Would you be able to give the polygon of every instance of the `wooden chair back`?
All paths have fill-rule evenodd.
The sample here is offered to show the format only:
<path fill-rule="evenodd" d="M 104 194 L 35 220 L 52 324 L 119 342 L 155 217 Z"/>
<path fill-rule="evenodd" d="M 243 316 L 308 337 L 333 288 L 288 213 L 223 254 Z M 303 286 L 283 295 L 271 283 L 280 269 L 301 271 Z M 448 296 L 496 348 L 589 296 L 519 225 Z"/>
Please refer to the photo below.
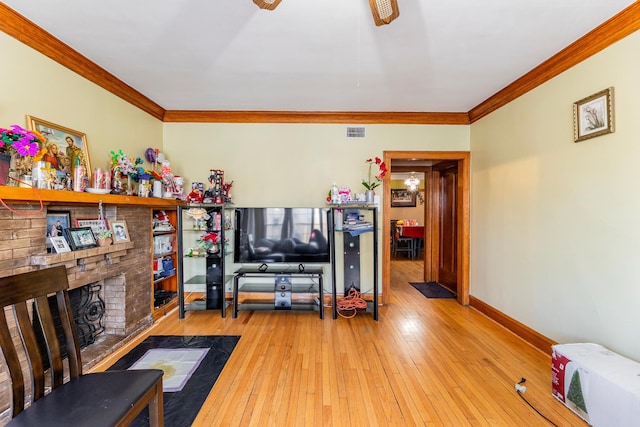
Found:
<path fill-rule="evenodd" d="M 68 295 L 68 280 L 65 266 L 51 268 L 0 278 L 0 345 L 12 386 L 12 416 L 14 417 L 24 410 L 26 394 L 30 390 L 30 401 L 34 402 L 45 395 L 45 387 L 58 388 L 63 384 L 65 373 L 63 362 L 65 355 L 68 359 L 68 373 L 70 380 L 82 375 L 82 365 L 79 345 Z M 43 356 L 37 339 L 37 335 L 45 337 L 47 355 Z M 61 325 L 63 343 L 59 340 L 54 323 L 54 317 L 58 317 L 57 323 Z M 57 307 L 52 313 L 48 296 L 54 296 Z M 23 373 L 23 366 L 28 368 L 28 378 Z M 66 355 L 62 354 L 61 348 L 66 348 Z M 37 328 L 41 329 L 41 333 L 36 332 Z M 45 362 L 44 357 L 50 359 Z"/>

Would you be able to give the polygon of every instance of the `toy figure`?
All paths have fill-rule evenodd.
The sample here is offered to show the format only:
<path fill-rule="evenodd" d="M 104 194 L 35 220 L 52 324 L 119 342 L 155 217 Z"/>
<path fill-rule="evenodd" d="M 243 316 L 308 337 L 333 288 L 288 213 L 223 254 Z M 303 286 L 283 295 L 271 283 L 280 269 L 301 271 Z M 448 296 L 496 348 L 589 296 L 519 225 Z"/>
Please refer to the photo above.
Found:
<path fill-rule="evenodd" d="M 204 199 L 204 197 L 201 190 L 197 187 L 195 187 L 189 194 L 187 197 L 187 202 L 191 202 L 202 203 Z"/>

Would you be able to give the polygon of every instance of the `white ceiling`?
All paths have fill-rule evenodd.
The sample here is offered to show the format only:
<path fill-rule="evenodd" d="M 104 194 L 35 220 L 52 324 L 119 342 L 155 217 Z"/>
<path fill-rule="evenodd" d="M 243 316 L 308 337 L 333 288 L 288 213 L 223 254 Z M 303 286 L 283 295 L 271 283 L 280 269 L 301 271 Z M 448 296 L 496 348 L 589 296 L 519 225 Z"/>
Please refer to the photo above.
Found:
<path fill-rule="evenodd" d="M 399 0 L 400 17 L 387 26 L 375 27 L 367 0 L 283 0 L 274 12 L 260 9 L 250 0 L 3 0 L 6 4 L 167 110 L 383 111 L 406 112 L 466 112 L 632 3 L 626 0 Z"/>

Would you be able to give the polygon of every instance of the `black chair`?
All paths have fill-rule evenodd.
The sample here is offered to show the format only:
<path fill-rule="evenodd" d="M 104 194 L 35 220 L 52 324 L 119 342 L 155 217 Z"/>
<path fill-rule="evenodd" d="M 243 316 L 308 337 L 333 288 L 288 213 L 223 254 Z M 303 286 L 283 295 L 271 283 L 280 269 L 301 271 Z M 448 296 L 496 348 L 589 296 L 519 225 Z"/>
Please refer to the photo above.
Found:
<path fill-rule="evenodd" d="M 145 407 L 149 407 L 150 426 L 164 426 L 163 408 L 162 371 L 158 369 L 114 371 L 87 374 L 83 375 L 80 350 L 68 293 L 68 281 L 66 267 L 61 266 L 0 278 L 0 344 L 12 390 L 11 419 L 7 426 L 127 426 Z M 40 349 L 37 336 L 43 337 L 46 352 Z M 13 315 L 7 318 L 5 307 L 10 307 Z"/>
<path fill-rule="evenodd" d="M 391 231 L 392 233 L 391 237 L 392 239 L 392 257 L 395 258 L 401 253 L 406 253 L 408 258 L 412 259 L 414 255 L 413 238 L 405 237 L 400 236 L 400 232 L 398 228 L 397 223 L 392 223 Z"/>

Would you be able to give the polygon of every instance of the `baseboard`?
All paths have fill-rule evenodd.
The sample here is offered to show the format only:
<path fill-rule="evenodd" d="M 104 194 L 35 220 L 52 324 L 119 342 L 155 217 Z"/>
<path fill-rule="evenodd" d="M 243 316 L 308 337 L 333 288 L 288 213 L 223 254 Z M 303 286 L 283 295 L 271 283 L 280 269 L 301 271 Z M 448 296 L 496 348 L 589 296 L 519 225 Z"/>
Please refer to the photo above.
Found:
<path fill-rule="evenodd" d="M 470 306 L 477 310 L 507 329 L 541 351 L 551 356 L 551 346 L 557 343 L 523 324 L 501 312 L 493 307 L 470 295 Z"/>

